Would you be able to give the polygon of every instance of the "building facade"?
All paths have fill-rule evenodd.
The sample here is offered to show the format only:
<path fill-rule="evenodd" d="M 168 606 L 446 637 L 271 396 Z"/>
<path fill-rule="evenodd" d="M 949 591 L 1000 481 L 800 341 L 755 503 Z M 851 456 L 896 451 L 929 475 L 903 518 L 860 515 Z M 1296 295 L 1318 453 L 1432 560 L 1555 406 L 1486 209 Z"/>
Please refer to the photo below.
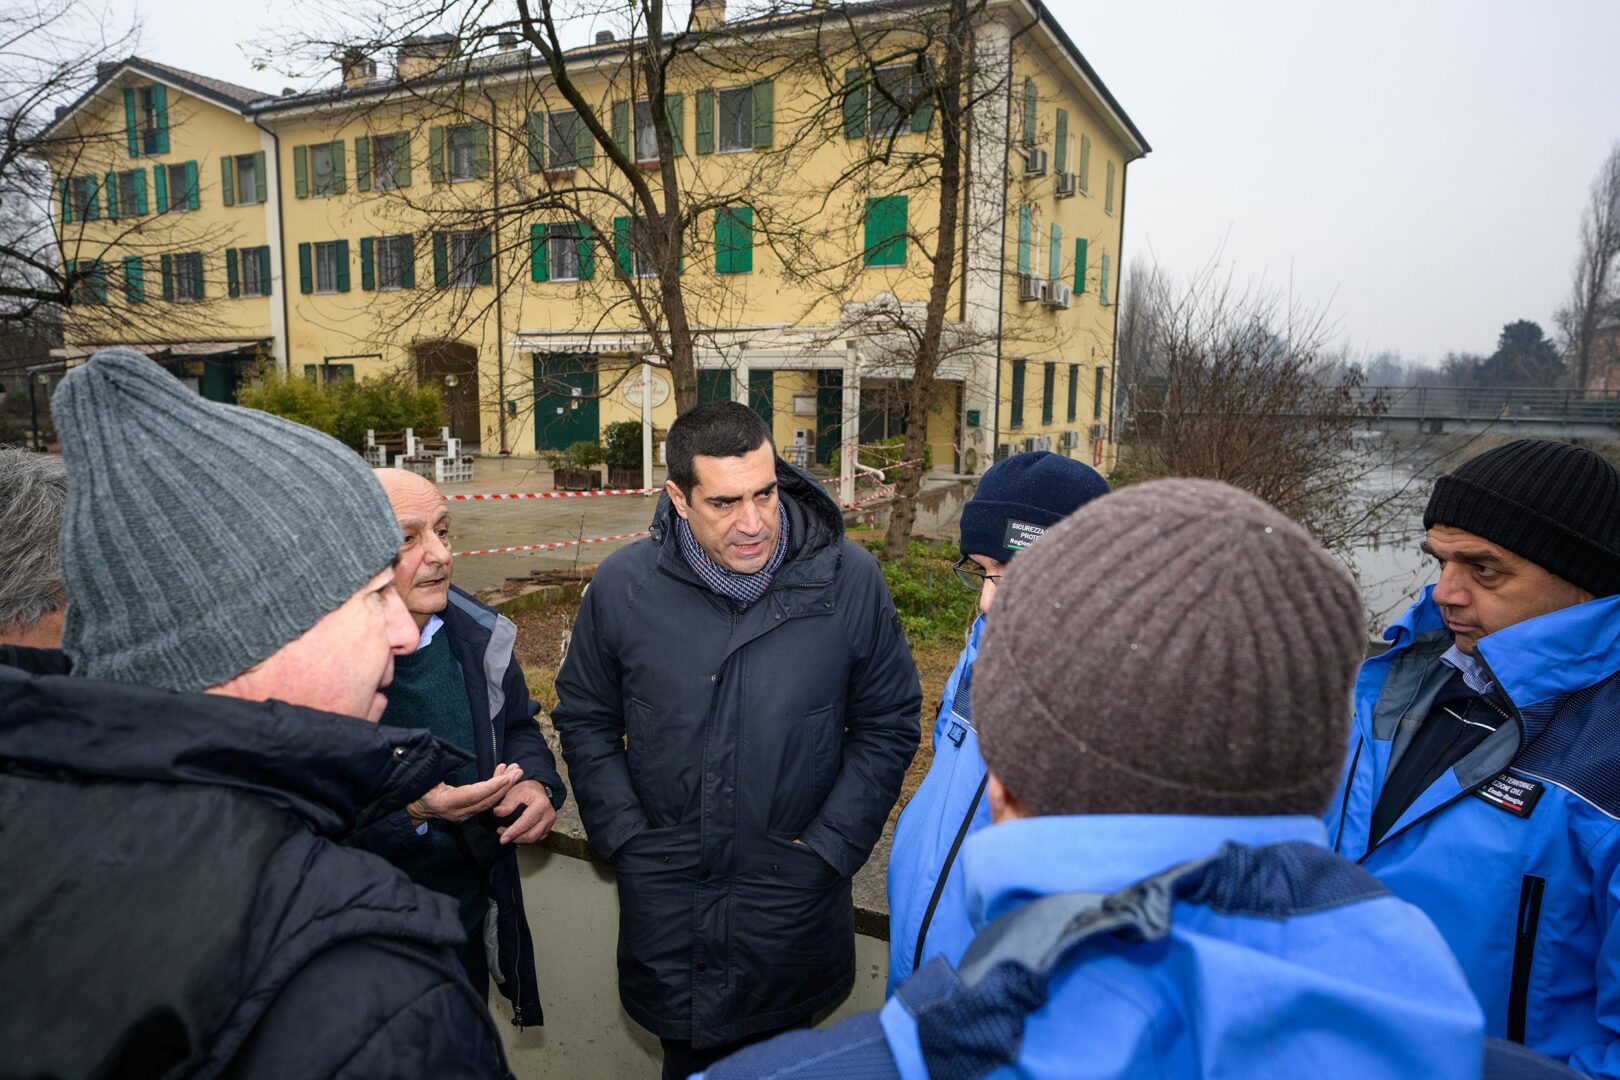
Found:
<path fill-rule="evenodd" d="M 744 400 L 769 417 L 779 446 L 804 443 L 822 463 L 843 443 L 893 437 L 907 424 L 904 393 L 930 287 L 938 218 L 939 121 L 912 89 L 934 51 L 922 18 L 938 4 L 905 1 L 847 9 L 838 35 L 813 18 L 725 23 L 723 5 L 702 5 L 711 38 L 671 63 L 664 101 L 669 144 L 661 147 L 634 59 L 636 42 L 602 40 L 566 54 L 575 98 L 567 99 L 539 58 L 509 40 L 482 49 L 439 36 L 404 42 L 385 77 L 362 55 L 347 56 L 332 90 L 270 96 L 137 58 L 105 67 L 96 87 L 56 122 L 74 153 L 51 157 L 64 264 L 93 268 L 67 321 L 65 356 L 71 364 L 103 343 L 134 343 L 221 400 L 266 359 L 313 380 L 398 372 L 442 386 L 454 433 L 486 453 L 534 454 L 597 438 L 608 423 L 641 417 L 644 380 L 656 429 L 675 417 L 669 372 L 642 365 L 668 328 L 645 230 L 660 228 L 581 112 L 633 161 L 658 198 L 669 174 L 679 187 L 680 285 L 698 369 L 698 397 Z M 1111 466 L 1113 351 L 1127 164 L 1149 151 L 1145 140 L 1061 28 L 1034 0 L 995 0 L 975 20 L 970 62 L 960 243 L 929 427 L 934 467 L 971 474 L 1009 452 L 1042 447 Z"/>

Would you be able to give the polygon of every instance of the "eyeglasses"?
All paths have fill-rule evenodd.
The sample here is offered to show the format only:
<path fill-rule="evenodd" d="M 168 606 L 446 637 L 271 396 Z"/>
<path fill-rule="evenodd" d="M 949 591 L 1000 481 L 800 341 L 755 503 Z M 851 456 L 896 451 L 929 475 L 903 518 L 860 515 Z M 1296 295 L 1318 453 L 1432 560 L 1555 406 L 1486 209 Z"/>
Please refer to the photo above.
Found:
<path fill-rule="evenodd" d="M 968 556 L 963 556 L 954 563 L 952 568 L 960 582 L 968 589 L 975 592 L 981 591 L 985 582 L 1000 583 L 1001 575 L 987 573 Z"/>

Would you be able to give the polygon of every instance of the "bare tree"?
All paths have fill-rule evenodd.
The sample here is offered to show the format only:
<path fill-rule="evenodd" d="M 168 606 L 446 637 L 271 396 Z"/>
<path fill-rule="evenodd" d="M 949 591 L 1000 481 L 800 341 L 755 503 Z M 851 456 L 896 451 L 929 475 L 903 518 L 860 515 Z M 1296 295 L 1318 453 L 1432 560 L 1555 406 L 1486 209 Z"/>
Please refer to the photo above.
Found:
<path fill-rule="evenodd" d="M 1588 205 L 1583 211 L 1579 233 L 1580 246 L 1572 276 L 1572 288 L 1569 302 L 1556 316 L 1573 359 L 1574 376 L 1577 387 L 1585 389 L 1595 365 L 1613 361 L 1614 337 L 1610 337 L 1609 355 L 1600 355 L 1600 328 L 1606 315 L 1620 314 L 1620 290 L 1615 279 L 1615 265 L 1620 256 L 1620 142 L 1614 144 L 1592 184 Z"/>

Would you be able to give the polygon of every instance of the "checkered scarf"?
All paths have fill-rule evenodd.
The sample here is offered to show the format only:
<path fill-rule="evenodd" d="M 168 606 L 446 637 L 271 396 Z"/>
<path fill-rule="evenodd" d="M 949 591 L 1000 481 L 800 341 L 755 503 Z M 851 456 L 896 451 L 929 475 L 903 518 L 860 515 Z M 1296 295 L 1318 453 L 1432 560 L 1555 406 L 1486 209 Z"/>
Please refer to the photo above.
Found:
<path fill-rule="evenodd" d="M 759 600 L 767 590 L 774 574 L 784 560 L 788 545 L 789 525 L 786 507 L 779 499 L 779 533 L 775 550 L 766 565 L 752 574 L 741 574 L 730 570 L 712 560 L 695 538 L 687 521 L 679 515 L 675 515 L 675 532 L 681 552 L 690 568 L 710 590 L 737 603 L 739 607 L 745 607 Z"/>

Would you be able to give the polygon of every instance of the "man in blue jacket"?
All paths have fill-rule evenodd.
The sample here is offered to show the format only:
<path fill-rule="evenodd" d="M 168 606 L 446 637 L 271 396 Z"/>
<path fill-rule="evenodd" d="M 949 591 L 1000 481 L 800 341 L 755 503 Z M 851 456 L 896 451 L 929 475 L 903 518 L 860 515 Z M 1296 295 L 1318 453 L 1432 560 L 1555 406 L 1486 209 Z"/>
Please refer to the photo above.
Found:
<path fill-rule="evenodd" d="M 1255 498 L 1220 483 L 1181 480 L 1142 484 L 1085 505 L 1008 568 L 976 667 L 976 701 L 994 825 L 965 842 L 963 857 L 968 913 L 978 933 L 956 969 L 937 957 L 905 982 L 880 1013 L 861 1014 L 827 1031 L 793 1033 L 712 1066 L 706 1080 L 1017 1076 L 1034 1078 L 1237 1077 L 1478 1078 L 1483 1019 L 1459 969 L 1429 918 L 1329 849 L 1320 815 L 1336 782 L 1347 700 L 1363 648 L 1361 601 L 1352 578 L 1299 527 Z"/>
<path fill-rule="evenodd" d="M 1488 1033 L 1524 1043 L 1593 1076 L 1620 1077 L 1620 740 L 1620 473 L 1591 450 L 1545 441 L 1519 440 L 1479 455 L 1437 481 L 1425 514 L 1425 548 L 1440 564 L 1440 578 L 1385 635 L 1392 647 L 1364 664 L 1356 685 L 1348 764 L 1326 820 L 1337 851 L 1375 873 L 1393 892 L 1427 911 L 1448 939 L 1485 1011 Z"/>
<path fill-rule="evenodd" d="M 980 753 L 972 706 L 972 670 L 984 624 L 1006 564 L 1053 525 L 1089 501 L 1110 491 L 1106 481 L 1088 465 L 1040 450 L 1007 457 L 986 471 L 961 515 L 958 578 L 979 592 L 980 614 L 969 631 L 967 643 L 948 680 L 933 731 L 933 757 L 929 772 L 898 819 L 888 871 L 890 918 L 889 994 L 913 971 L 938 954 L 955 964 L 973 937 L 958 856 L 964 840 L 990 824 L 990 808 L 984 797 L 987 775 Z"/>

